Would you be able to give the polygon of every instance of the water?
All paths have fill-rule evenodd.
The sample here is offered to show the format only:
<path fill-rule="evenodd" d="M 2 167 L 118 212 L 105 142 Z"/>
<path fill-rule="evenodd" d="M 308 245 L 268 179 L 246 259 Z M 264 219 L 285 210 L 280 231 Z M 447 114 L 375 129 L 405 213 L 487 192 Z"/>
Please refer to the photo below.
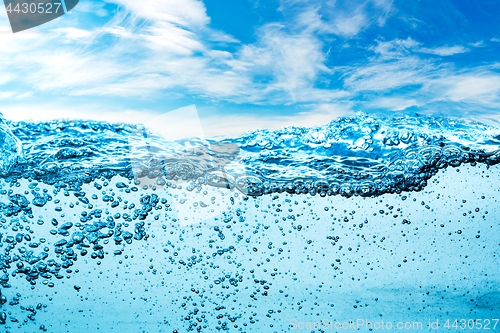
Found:
<path fill-rule="evenodd" d="M 95 332 L 99 331 L 156 332 L 295 332 L 398 330 L 419 332 L 459 330 L 465 321 L 466 331 L 499 330 L 500 303 L 498 198 L 499 126 L 460 119 L 415 116 L 387 118 L 357 114 L 317 128 L 292 127 L 273 132 L 260 130 L 235 138 L 166 141 L 140 126 L 81 121 L 56 121 L 44 123 L 6 122 L 1 127 L 2 154 L 0 200 L 1 215 L 0 262 L 2 266 L 0 322 L 5 332 Z"/>

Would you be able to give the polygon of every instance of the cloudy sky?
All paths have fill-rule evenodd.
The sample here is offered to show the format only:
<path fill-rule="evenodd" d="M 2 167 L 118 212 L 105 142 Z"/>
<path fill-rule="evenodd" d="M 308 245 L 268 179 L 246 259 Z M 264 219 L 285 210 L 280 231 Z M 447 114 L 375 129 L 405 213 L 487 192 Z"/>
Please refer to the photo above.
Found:
<path fill-rule="evenodd" d="M 387 0 L 344 1 L 256 0 L 116 0 L 98 1 L 82 0 L 71 12 L 47 24 L 13 35 L 4 7 L 0 11 L 0 110 L 7 119 L 85 118 L 111 121 L 146 122 L 165 112 L 194 104 L 206 135 L 232 134 L 256 128 L 275 128 L 292 124 L 306 126 L 323 124 L 336 117 L 357 112 L 475 114 L 495 116 L 500 110 L 500 3 L 490 0 L 391 1 Z"/>

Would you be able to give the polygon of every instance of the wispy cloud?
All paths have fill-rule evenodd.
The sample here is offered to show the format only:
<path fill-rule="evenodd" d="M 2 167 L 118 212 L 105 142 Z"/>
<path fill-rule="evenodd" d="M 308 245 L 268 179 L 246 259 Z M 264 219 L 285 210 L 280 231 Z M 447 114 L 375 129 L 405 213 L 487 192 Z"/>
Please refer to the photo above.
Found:
<path fill-rule="evenodd" d="M 383 98 L 376 99 L 370 103 L 372 107 L 390 110 L 391 111 L 401 111 L 414 106 L 420 106 L 421 104 L 415 99 L 409 99 L 398 97 L 381 97 Z"/>
<path fill-rule="evenodd" d="M 6 84 L 7 83 L 13 79 L 14 75 L 8 72 L 7 69 L 8 68 L 3 68 L 3 71 L 1 67 L 0 68 L 0 85 Z"/>
<path fill-rule="evenodd" d="M 40 90 L 45 90 L 72 89 L 98 85 L 106 81 L 114 80 L 122 74 L 128 71 L 127 67 L 122 67 L 111 60 L 100 58 L 93 54 L 76 54 L 72 52 L 62 51 L 48 53 L 44 56 L 40 54 L 32 55 L 29 54 L 22 57 L 27 64 L 32 64 L 33 69 L 27 78 Z"/>
<path fill-rule="evenodd" d="M 441 78 L 434 83 L 440 85 L 444 88 L 443 98 L 455 102 L 472 102 L 485 105 L 486 104 L 494 104 L 499 107 L 500 103 L 500 76 L 498 73 L 487 71 L 481 71 L 483 72 L 468 73 Z"/>
<path fill-rule="evenodd" d="M 90 1 L 81 1 L 75 9 L 73 9 L 73 12 L 77 12 L 88 13 L 94 14 L 100 17 L 105 17 L 109 15 L 110 13 L 104 8 L 105 4 L 105 2 Z"/>
<path fill-rule="evenodd" d="M 418 49 L 418 52 L 433 54 L 441 56 L 451 56 L 457 54 L 468 52 L 470 51 L 469 49 L 462 46 L 442 46 L 444 47 L 431 48 L 427 48 L 423 47 Z"/>
<path fill-rule="evenodd" d="M 324 48 L 324 43 L 319 36 L 310 33 L 311 29 L 318 21 L 304 22 L 299 16 L 293 19 L 293 24 L 302 24 L 299 30 L 295 25 L 285 25 L 278 23 L 265 24 L 257 30 L 257 42 L 243 45 L 226 33 L 209 28 L 210 19 L 202 2 L 193 0 L 154 1 L 139 5 L 136 1 L 116 0 L 121 9 L 111 21 L 100 29 L 61 28 L 51 29 L 53 35 L 44 37 L 46 43 L 54 43 L 57 37 L 64 41 L 56 48 L 42 51 L 28 52 L 18 60 L 17 67 L 30 73 L 22 77 L 40 91 L 64 89 L 67 94 L 78 95 L 143 96 L 167 89 L 177 89 L 180 93 L 193 94 L 211 99 L 221 99 L 238 103 L 259 103 L 282 104 L 302 102 L 326 103 L 350 95 L 345 90 L 320 88 L 315 84 L 321 76 L 331 74 L 331 70 L 325 65 L 327 58 Z M 228 42 L 235 44 L 236 50 L 229 52 L 224 49 Z M 84 46 L 91 42 L 93 47 L 72 47 L 77 42 Z M 20 49 L 18 44 L 13 49 Z"/>
<path fill-rule="evenodd" d="M 370 50 L 374 51 L 377 55 L 383 59 L 390 59 L 403 58 L 408 56 L 413 49 L 417 48 L 421 44 L 409 37 L 406 39 L 397 39 L 390 41 L 376 40 L 377 45 L 369 47 L 369 51 Z"/>
<path fill-rule="evenodd" d="M 259 40 L 256 44 L 243 46 L 239 54 L 239 60 L 249 65 L 245 68 L 253 78 L 254 83 L 259 75 L 266 81 L 265 84 L 260 83 L 262 92 L 267 95 L 278 92 L 284 92 L 290 102 L 302 101 L 307 100 L 306 93 L 311 92 L 318 97 L 318 93 L 328 99 L 339 96 L 343 92 L 333 91 L 324 91 L 322 95 L 320 89 L 315 89 L 314 84 L 320 73 L 331 73 L 330 69 L 325 66 L 326 58 L 322 50 L 323 44 L 319 39 L 306 34 L 289 34 L 282 25 L 272 24 L 263 27 L 259 33 Z"/>
<path fill-rule="evenodd" d="M 485 41 L 477 41 L 479 42 L 469 43 L 470 46 L 475 47 L 484 47 L 487 45 L 483 42 Z"/>
<path fill-rule="evenodd" d="M 421 85 L 428 81 L 431 74 L 437 68 L 429 61 L 423 60 L 417 57 L 410 56 L 402 59 L 397 59 L 390 61 L 381 61 L 377 59 L 373 59 L 369 64 L 362 66 L 352 68 L 348 71 L 344 81 L 347 87 L 355 91 L 384 91 L 401 88 L 410 85 Z"/>
<path fill-rule="evenodd" d="M 332 32 L 340 35 L 347 36 L 354 36 L 358 34 L 362 29 L 368 25 L 368 19 L 366 15 L 359 10 L 351 16 L 342 16 L 335 18 L 331 25 Z"/>
<path fill-rule="evenodd" d="M 371 48 L 374 51 L 382 56 L 392 58 L 403 57 L 413 52 L 432 54 L 440 56 L 451 56 L 457 54 L 469 52 L 471 50 L 461 45 L 449 46 L 443 46 L 431 48 L 427 47 L 421 47 L 422 43 L 416 41 L 410 37 L 406 39 L 397 39 L 390 41 L 385 41 L 377 40 L 377 45 Z M 470 46 L 478 47 L 482 46 L 482 42 L 478 42 Z"/>
<path fill-rule="evenodd" d="M 282 1 L 281 11 L 297 11 L 300 22 L 314 28 L 318 31 L 324 33 L 333 34 L 347 38 L 353 38 L 361 32 L 374 24 L 381 26 L 385 25 L 386 19 L 394 12 L 393 1 L 387 0 L 379 0 L 359 1 L 332 1 L 328 2 L 316 1 Z"/>
<path fill-rule="evenodd" d="M 177 25 L 190 28 L 206 26 L 210 21 L 210 18 L 208 17 L 204 3 L 202 1 L 194 0 L 153 0 L 142 2 L 131 0 L 109 0 L 107 1 L 120 5 L 133 15 L 152 22 L 170 22 Z"/>
<path fill-rule="evenodd" d="M 473 108 L 494 108 L 500 106 L 500 75 L 493 65 L 473 68 L 465 70 L 457 70 L 453 63 L 447 63 L 437 59 L 425 59 L 417 55 L 423 51 L 421 43 L 409 38 L 404 40 L 378 41 L 376 45 L 370 48 L 375 54 L 366 64 L 346 69 L 344 83 L 350 90 L 373 94 L 372 99 L 366 102 L 362 102 L 365 106 L 397 111 L 404 110 L 413 106 L 422 108 L 431 107 L 435 102 L 464 103 Z M 463 47 L 443 48 L 430 49 L 434 55 L 450 55 L 455 52 L 464 51 Z M 406 97 L 399 96 L 406 91 Z"/>
<path fill-rule="evenodd" d="M 3 99 L 11 97 L 15 95 L 13 92 L 5 91 L 0 91 L 0 99 Z"/>
<path fill-rule="evenodd" d="M 92 32 L 84 29 L 80 29 L 71 27 L 67 27 L 65 28 L 59 28 L 51 30 L 53 31 L 53 32 L 62 34 L 67 39 L 71 41 L 81 39 L 88 38 L 92 36 Z"/>

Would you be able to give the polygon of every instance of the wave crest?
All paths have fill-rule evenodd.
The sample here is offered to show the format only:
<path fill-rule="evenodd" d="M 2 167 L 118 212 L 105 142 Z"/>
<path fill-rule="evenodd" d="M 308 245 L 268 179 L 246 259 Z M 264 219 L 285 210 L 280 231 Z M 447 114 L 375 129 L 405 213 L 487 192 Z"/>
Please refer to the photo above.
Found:
<path fill-rule="evenodd" d="M 25 159 L 19 160 L 3 176 L 10 179 L 29 178 L 52 184 L 62 183 L 79 184 L 90 182 L 97 178 L 110 178 L 117 174 L 133 180 L 142 179 L 153 180 L 156 186 L 173 186 L 180 182 L 188 182 L 187 190 L 200 189 L 205 185 L 226 188 L 235 188 L 246 195 L 257 196 L 273 193 L 284 193 L 319 195 L 368 196 L 421 190 L 439 169 L 469 163 L 485 163 L 491 165 L 500 162 L 500 128 L 469 120 L 442 117 L 412 116 L 386 118 L 361 114 L 338 118 L 326 125 L 311 128 L 299 127 L 288 127 L 277 131 L 259 130 L 238 137 L 216 140 L 203 138 L 168 141 L 147 131 L 143 126 L 82 121 L 55 121 L 43 123 L 11 122 L 12 136 L 5 135 L 6 149 L 16 156 L 15 142 L 21 142 L 25 151 Z M 5 163 L 12 165 L 13 157 Z"/>

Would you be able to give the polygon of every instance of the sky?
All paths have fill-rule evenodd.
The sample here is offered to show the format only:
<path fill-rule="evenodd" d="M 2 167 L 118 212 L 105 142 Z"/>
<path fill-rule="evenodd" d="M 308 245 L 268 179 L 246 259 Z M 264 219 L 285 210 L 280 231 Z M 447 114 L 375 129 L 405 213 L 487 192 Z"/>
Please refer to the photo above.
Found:
<path fill-rule="evenodd" d="M 4 7 L 0 9 L 0 111 L 9 120 L 42 120 L 62 118 L 93 119 L 114 122 L 146 123 L 169 111 L 194 105 L 205 134 L 209 136 L 232 135 L 258 128 L 276 129 L 288 125 L 307 126 L 322 125 L 338 117 L 359 112 L 393 114 L 426 113 L 465 116 L 498 117 L 500 111 L 500 2 L 492 0 L 428 1 L 353 0 L 348 1 L 252 0 L 114 0 L 98 1 L 82 0 L 73 10 L 51 22 L 26 31 L 13 34 Z"/>

